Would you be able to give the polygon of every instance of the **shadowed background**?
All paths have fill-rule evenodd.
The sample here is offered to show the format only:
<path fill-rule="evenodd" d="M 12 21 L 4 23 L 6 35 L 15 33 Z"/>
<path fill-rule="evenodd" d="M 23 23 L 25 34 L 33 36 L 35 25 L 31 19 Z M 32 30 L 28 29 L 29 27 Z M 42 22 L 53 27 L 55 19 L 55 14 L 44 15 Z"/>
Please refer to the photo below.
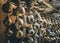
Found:
<path fill-rule="evenodd" d="M 3 20 L 5 19 L 6 15 L 2 10 L 2 6 L 5 2 L 5 0 L 0 0 L 0 43 L 4 43 L 5 42 L 5 38 L 4 34 L 5 30 L 5 25 L 4 27 Z"/>

